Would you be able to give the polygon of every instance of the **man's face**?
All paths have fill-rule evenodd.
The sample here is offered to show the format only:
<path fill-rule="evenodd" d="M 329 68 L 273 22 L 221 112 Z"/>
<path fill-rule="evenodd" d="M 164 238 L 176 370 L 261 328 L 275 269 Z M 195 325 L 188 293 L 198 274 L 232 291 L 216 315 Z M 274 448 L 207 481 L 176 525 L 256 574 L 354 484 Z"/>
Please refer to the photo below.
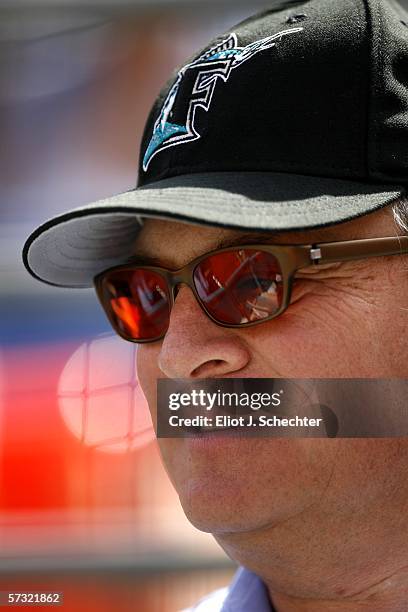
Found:
<path fill-rule="evenodd" d="M 406 341 L 408 299 L 405 257 L 371 259 L 309 268 L 298 273 L 289 309 L 278 318 L 249 328 L 231 329 L 218 326 L 205 315 L 188 287 L 181 286 L 172 311 L 169 328 L 164 340 L 138 347 L 138 375 L 154 419 L 156 408 L 156 382 L 158 378 L 257 377 L 309 378 L 344 377 L 408 377 L 408 345 Z M 400 442 L 393 440 L 356 440 L 239 438 L 218 439 L 205 444 L 194 439 L 159 439 L 164 463 L 188 517 L 198 528 L 214 533 L 221 540 L 229 533 L 254 533 L 260 529 L 284 523 L 314 507 L 319 512 L 330 513 L 330 521 L 335 525 L 337 508 L 349 508 L 356 503 L 361 510 L 383 497 L 385 488 L 400 478 L 405 464 L 394 461 L 391 475 L 389 469 L 390 460 L 398 453 L 402 460 Z M 139 256 L 153 257 L 166 267 L 178 269 L 194 258 L 240 236 L 240 232 L 150 219 L 146 222 L 137 242 L 136 251 Z M 396 235 L 396 228 L 388 211 L 383 210 L 351 222 L 317 231 L 286 233 L 269 240 L 274 243 L 293 244 Z"/>

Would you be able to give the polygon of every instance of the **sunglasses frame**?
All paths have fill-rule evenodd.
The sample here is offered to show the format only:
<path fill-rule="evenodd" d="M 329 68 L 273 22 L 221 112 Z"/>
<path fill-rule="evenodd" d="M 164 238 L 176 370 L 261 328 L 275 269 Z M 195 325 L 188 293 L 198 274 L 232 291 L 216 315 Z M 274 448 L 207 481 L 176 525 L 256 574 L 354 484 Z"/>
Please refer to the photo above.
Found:
<path fill-rule="evenodd" d="M 94 286 L 100 302 L 115 332 L 125 340 L 139 344 L 155 342 L 162 339 L 168 331 L 156 337 L 147 339 L 134 339 L 129 337 L 118 328 L 109 305 L 105 301 L 103 284 L 106 277 L 113 272 L 131 270 L 145 270 L 157 273 L 166 280 L 169 297 L 169 313 L 174 305 L 177 287 L 182 284 L 190 287 L 199 305 L 206 315 L 217 325 L 226 328 L 247 328 L 269 321 L 281 315 L 289 307 L 294 276 L 297 271 L 305 267 L 383 256 L 408 254 L 408 236 L 397 236 L 313 244 L 288 245 L 250 244 L 216 249 L 193 259 L 181 268 L 173 270 L 157 266 L 144 265 L 132 260 L 105 270 L 94 277 Z M 273 315 L 243 324 L 229 324 L 218 321 L 207 309 L 199 296 L 194 283 L 194 272 L 198 265 L 204 260 L 212 256 L 228 252 L 250 250 L 266 252 L 274 256 L 278 261 L 282 275 L 282 305 Z"/>

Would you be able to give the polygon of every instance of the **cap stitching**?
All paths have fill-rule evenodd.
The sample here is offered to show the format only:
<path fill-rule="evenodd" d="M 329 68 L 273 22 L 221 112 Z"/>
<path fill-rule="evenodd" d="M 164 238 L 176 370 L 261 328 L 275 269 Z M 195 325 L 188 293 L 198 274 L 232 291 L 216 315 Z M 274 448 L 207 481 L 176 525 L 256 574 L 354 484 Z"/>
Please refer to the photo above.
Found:
<path fill-rule="evenodd" d="M 361 5 L 358 1 L 356 8 L 358 16 L 357 21 L 358 43 L 358 49 L 361 50 L 361 40 L 362 26 L 361 21 L 362 17 L 361 12 Z M 360 94 L 362 90 L 362 64 L 361 55 L 359 51 L 357 54 L 357 61 L 356 63 L 358 80 L 357 85 Z M 359 140 L 355 137 L 354 142 L 353 151 L 357 158 L 360 158 L 359 153 Z M 355 133 L 361 133 L 361 128 L 360 130 L 357 128 L 361 127 L 361 120 L 359 123 L 357 117 L 357 113 L 355 113 Z M 361 95 L 357 98 L 361 101 Z M 357 124 L 360 123 L 360 125 Z"/>
<path fill-rule="evenodd" d="M 248 203 L 240 201 L 236 201 L 236 205 L 228 198 L 219 197 L 219 203 L 211 202 L 205 202 L 206 208 L 215 208 L 213 209 L 225 208 L 226 205 L 231 204 L 230 208 L 235 208 L 239 206 L 240 208 L 244 207 L 248 209 L 263 209 L 267 206 L 272 208 L 271 203 L 266 200 L 261 203 Z M 283 205 L 285 209 L 290 208 L 297 208 L 302 205 L 300 200 L 295 202 L 286 202 L 283 204 L 280 202 L 277 203 L 279 207 Z M 354 202 L 346 203 L 343 204 L 346 208 L 354 206 Z M 329 204 L 328 209 L 333 207 L 333 200 L 331 200 Z M 320 203 L 316 202 L 315 206 L 320 209 L 322 209 Z M 178 205 L 178 202 L 172 202 L 172 204 Z M 347 198 L 350 196 L 340 196 L 339 197 Z M 308 206 L 313 206 L 313 204 L 309 202 Z M 186 205 L 188 202 L 181 202 Z M 391 194 L 396 192 L 386 192 Z M 192 209 L 190 205 L 188 209 Z"/>
<path fill-rule="evenodd" d="M 381 97 L 382 79 L 384 64 L 383 51 L 382 46 L 383 42 L 382 35 L 382 23 L 381 8 L 379 0 L 365 0 L 367 8 L 368 22 L 371 33 L 371 43 L 370 47 L 371 55 L 369 96 L 368 105 L 367 146 L 367 166 L 369 175 L 378 176 L 379 172 L 378 168 L 380 157 L 380 150 L 379 133 L 377 129 L 377 123 L 378 101 Z"/>
<path fill-rule="evenodd" d="M 380 7 L 380 3 L 377 0 L 377 12 L 379 29 L 378 34 L 378 62 L 379 76 L 384 73 L 384 59 L 382 45 L 382 19 Z M 374 135 L 375 141 L 375 154 L 376 166 L 378 166 L 378 162 L 380 158 L 380 149 L 379 132 L 375 129 Z M 378 80 L 378 88 L 382 90 L 382 82 L 380 77 Z"/>
<path fill-rule="evenodd" d="M 199 165 L 180 165 L 168 167 L 161 172 L 155 175 L 154 180 L 146 181 L 138 185 L 140 187 L 145 187 L 167 178 L 172 178 L 178 175 L 178 172 L 190 174 L 214 171 L 209 165 L 201 164 Z M 302 167 L 312 169 L 316 172 L 323 172 L 329 169 L 334 170 L 347 171 L 355 174 L 355 168 L 328 164 L 323 167 L 319 167 L 314 164 L 310 164 L 306 162 L 292 161 L 285 161 L 283 165 L 279 168 L 273 168 L 268 165 L 257 164 L 257 171 L 282 172 L 289 166 L 301 168 Z M 242 171 L 242 167 L 245 166 L 244 171 L 250 172 L 247 166 L 251 166 L 255 162 L 245 160 L 236 165 L 235 168 L 223 171 L 218 168 L 214 169 L 218 172 L 233 172 Z M 334 178 L 328 175 L 327 178 Z M 297 173 L 301 173 L 300 169 Z"/>
<path fill-rule="evenodd" d="M 257 205 L 258 204 L 249 205 L 244 203 L 240 203 L 239 206 L 240 209 L 244 208 L 252 212 L 260 210 L 264 211 L 264 215 L 271 211 L 265 210 L 265 203 Z M 330 206 L 320 206 L 318 205 L 313 209 L 314 211 L 325 212 L 333 210 L 332 202 Z M 207 202 L 206 206 L 207 210 L 212 210 L 217 211 L 221 208 L 212 204 L 208 204 Z M 296 215 L 300 215 L 305 214 L 305 210 L 297 211 L 291 210 L 290 216 Z M 288 215 L 286 215 L 278 210 L 274 210 L 273 213 L 276 216 L 280 217 L 284 217 Z M 354 207 L 352 203 L 348 205 L 346 204 L 342 206 L 343 210 L 353 209 Z M 221 206 L 225 211 L 225 203 Z M 285 209 L 289 207 L 287 203 L 285 205 Z M 232 209 L 235 207 L 231 207 L 230 210 Z M 293 203 L 292 206 L 296 206 Z M 161 211 L 165 213 L 167 211 Z"/>
<path fill-rule="evenodd" d="M 367 140 L 368 118 L 368 114 L 369 110 L 368 105 L 368 99 L 369 80 L 367 77 L 367 86 L 365 92 L 365 104 L 362 100 L 363 89 L 362 85 L 363 81 L 366 77 L 363 73 L 363 69 L 362 54 L 358 53 L 357 55 L 358 69 L 360 88 L 360 104 L 361 116 L 365 117 L 366 125 L 360 121 L 360 131 L 363 135 L 363 140 L 362 144 L 363 154 L 362 162 L 364 175 L 369 176 L 367 162 Z M 366 27 L 365 33 L 367 44 L 367 49 L 364 43 L 365 56 L 367 57 L 368 64 L 370 55 L 369 50 L 368 36 L 369 22 L 367 13 L 368 9 L 366 0 L 362 0 L 362 2 L 357 4 L 357 8 L 359 16 L 358 26 L 360 45 L 360 49 L 363 45 L 362 38 L 363 21 Z"/>
<path fill-rule="evenodd" d="M 255 203 L 250 204 L 240 201 L 235 205 L 228 199 L 223 200 L 223 197 L 219 197 L 217 202 L 205 202 L 205 206 L 207 210 L 219 211 L 221 209 L 225 210 L 226 204 L 231 212 L 236 208 L 245 209 L 252 212 L 260 210 L 264 211 L 265 213 L 272 212 L 271 209 L 265 211 L 265 205 L 270 205 L 270 203 L 264 202 L 259 204 Z M 314 211 L 318 210 L 324 212 L 328 211 L 333 209 L 333 201 L 324 206 L 317 203 L 313 209 Z M 402 188 L 398 191 L 390 191 L 383 194 L 384 198 L 390 197 L 390 201 L 401 193 Z M 300 205 L 299 202 L 284 202 L 284 210 L 296 208 Z M 354 202 L 346 203 L 342 203 L 342 208 L 346 210 L 354 208 Z M 146 213 L 152 212 L 171 213 L 171 211 L 167 211 L 159 208 L 150 210 L 146 208 Z M 276 208 L 272 213 L 280 217 L 285 217 L 286 215 Z M 305 209 L 298 211 L 291 210 L 291 215 L 295 214 L 305 214 Z M 138 214 L 143 216 L 143 209 L 137 209 Z M 110 211 L 102 214 L 114 214 L 115 211 Z M 71 220 L 68 219 L 60 224 L 65 224 Z M 46 232 L 56 227 L 55 225 L 44 232 Z M 171 203 L 179 206 L 178 202 Z M 349 196 L 341 196 L 346 199 Z M 130 211 L 132 206 L 128 204 Z M 188 204 L 184 202 L 184 207 Z M 191 212 L 191 205 L 189 209 Z"/>

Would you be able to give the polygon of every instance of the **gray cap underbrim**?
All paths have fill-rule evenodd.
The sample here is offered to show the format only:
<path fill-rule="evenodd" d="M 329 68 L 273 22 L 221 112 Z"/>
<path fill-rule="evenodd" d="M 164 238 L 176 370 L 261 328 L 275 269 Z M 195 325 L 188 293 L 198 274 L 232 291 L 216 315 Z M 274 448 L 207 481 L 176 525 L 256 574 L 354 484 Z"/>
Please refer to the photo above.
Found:
<path fill-rule="evenodd" d="M 70 287 L 91 287 L 95 275 L 107 268 L 126 262 L 135 252 L 135 241 L 140 230 L 142 217 L 157 217 L 203 225 L 219 226 L 243 230 L 301 230 L 326 226 L 350 220 L 383 207 L 405 192 L 402 185 L 389 185 L 271 172 L 214 172 L 179 176 L 164 180 L 71 210 L 46 222 L 31 234 L 24 245 L 23 256 L 24 263 L 29 272 L 41 281 L 54 285 Z"/>

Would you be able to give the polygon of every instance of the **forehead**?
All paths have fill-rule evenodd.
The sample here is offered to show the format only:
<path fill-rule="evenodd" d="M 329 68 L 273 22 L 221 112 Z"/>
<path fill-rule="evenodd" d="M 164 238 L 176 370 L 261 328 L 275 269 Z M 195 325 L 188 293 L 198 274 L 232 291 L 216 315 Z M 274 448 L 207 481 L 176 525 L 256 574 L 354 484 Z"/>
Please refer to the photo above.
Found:
<path fill-rule="evenodd" d="M 145 218 L 142 228 L 134 244 L 134 255 L 141 259 L 152 260 L 157 263 L 171 267 L 182 265 L 188 261 L 206 252 L 214 249 L 237 244 L 264 242 L 275 244 L 304 244 L 354 239 L 387 235 L 393 235 L 395 231 L 389 211 L 385 209 L 381 210 L 348 222 L 324 228 L 285 232 L 252 232 L 178 222 L 155 218 Z"/>

